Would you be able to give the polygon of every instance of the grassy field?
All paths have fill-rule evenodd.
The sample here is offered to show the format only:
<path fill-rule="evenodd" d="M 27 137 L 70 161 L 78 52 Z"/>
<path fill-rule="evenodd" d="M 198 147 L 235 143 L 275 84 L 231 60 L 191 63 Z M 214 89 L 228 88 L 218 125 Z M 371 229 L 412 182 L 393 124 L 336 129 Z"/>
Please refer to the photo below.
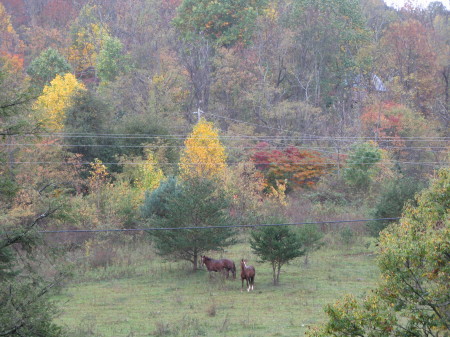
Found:
<path fill-rule="evenodd" d="M 309 326 L 321 322 L 325 317 L 322 307 L 348 292 L 359 296 L 373 286 L 378 276 L 373 249 L 361 241 L 351 246 L 327 245 L 310 257 L 310 264 L 306 267 L 301 258 L 282 268 L 279 286 L 273 286 L 270 264 L 258 264 L 247 244 L 236 245 L 223 254 L 237 262 L 243 257 L 256 267 L 255 292 L 241 292 L 240 269 L 236 280 L 226 280 L 216 273 L 211 279 L 204 269 L 192 274 L 188 264 L 163 262 L 147 245 L 136 244 L 115 250 L 113 263 L 106 267 L 88 268 L 80 267 L 75 277 L 61 295 L 56 298 L 62 311 L 57 323 L 66 327 L 74 336 L 302 336 Z"/>

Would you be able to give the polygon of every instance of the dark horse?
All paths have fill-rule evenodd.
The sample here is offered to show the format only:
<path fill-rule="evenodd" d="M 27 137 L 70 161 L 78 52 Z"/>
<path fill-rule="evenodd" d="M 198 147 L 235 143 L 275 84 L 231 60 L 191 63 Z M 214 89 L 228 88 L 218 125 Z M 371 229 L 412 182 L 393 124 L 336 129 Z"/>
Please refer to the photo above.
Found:
<path fill-rule="evenodd" d="M 252 266 L 247 266 L 246 262 L 243 258 L 241 261 L 241 274 L 242 286 L 241 291 L 242 291 L 244 283 L 244 279 L 246 280 L 247 284 L 247 291 L 253 290 L 254 286 L 255 272 L 255 268 Z"/>
<path fill-rule="evenodd" d="M 231 271 L 235 280 L 236 276 L 236 269 L 235 264 L 233 261 L 226 259 L 215 260 L 206 256 L 201 256 L 201 260 L 202 264 L 206 265 L 208 271 L 211 272 L 211 271 L 218 272 L 222 272 L 226 270 L 227 275 L 227 279 L 229 276 L 229 272 Z"/>

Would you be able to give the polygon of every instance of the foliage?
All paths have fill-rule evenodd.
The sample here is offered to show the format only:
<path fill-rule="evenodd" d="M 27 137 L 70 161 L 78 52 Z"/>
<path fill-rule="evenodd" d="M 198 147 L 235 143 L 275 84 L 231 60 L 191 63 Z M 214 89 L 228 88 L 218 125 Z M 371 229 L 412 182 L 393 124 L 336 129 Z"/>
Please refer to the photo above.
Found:
<path fill-rule="evenodd" d="M 299 228 L 296 232 L 299 240 L 304 248 L 305 252 L 305 259 L 304 261 L 306 266 L 308 263 L 308 258 L 311 253 L 321 248 L 325 244 L 322 240 L 324 236 L 323 232 L 321 232 L 315 224 L 305 224 Z"/>
<path fill-rule="evenodd" d="M 100 134 L 108 133 L 114 121 L 114 117 L 109 105 L 96 94 L 89 90 L 79 91 L 79 92 L 71 98 L 72 105 L 66 108 L 65 112 L 64 129 L 65 133 L 76 133 L 89 134 L 84 137 L 74 137 L 66 136 L 66 143 L 70 145 L 69 151 L 83 155 L 83 160 L 91 162 L 96 158 L 104 162 L 114 162 L 114 155 L 120 152 L 120 148 L 111 147 L 112 140 L 106 137 L 96 136 Z"/>
<path fill-rule="evenodd" d="M 45 86 L 43 90 L 42 95 L 38 97 L 35 106 L 36 113 L 41 123 L 47 128 L 52 131 L 62 131 L 66 117 L 66 111 L 72 104 L 72 99 L 75 93 L 85 90 L 84 85 L 78 82 L 74 75 L 70 73 L 68 73 L 62 76 L 58 75 L 49 83 L 51 84 Z"/>
<path fill-rule="evenodd" d="M 401 216 L 404 207 L 409 201 L 414 199 L 415 194 L 423 188 L 423 183 L 412 178 L 401 178 L 390 182 L 385 186 L 374 207 L 371 213 L 371 217 L 376 219 L 381 218 L 395 218 Z M 390 223 L 395 221 L 384 220 L 386 221 L 379 221 L 369 222 L 367 225 L 371 235 L 378 236 L 380 232 Z"/>
<path fill-rule="evenodd" d="M 0 56 L 6 56 L 15 57 L 21 60 L 20 62 L 23 66 L 23 43 L 20 39 L 13 26 L 11 22 L 11 16 L 7 12 L 3 4 L 4 3 L 0 3 Z"/>
<path fill-rule="evenodd" d="M 273 284 L 278 286 L 279 282 L 280 272 L 283 265 L 296 258 L 305 254 L 305 250 L 302 243 L 297 236 L 288 226 L 266 226 L 251 232 L 250 245 L 254 253 L 259 257 L 262 262 L 268 262 L 271 264 L 273 273 Z"/>
<path fill-rule="evenodd" d="M 287 182 L 288 189 L 295 189 L 300 187 L 311 186 L 318 182 L 320 177 L 326 174 L 332 166 L 327 159 L 323 157 L 317 152 L 309 150 L 299 150 L 298 148 L 291 146 L 281 150 L 277 149 L 271 149 L 268 143 L 259 143 L 255 152 L 252 156 L 252 160 L 255 164 L 257 168 L 264 172 L 269 185 L 275 188 L 277 184 Z"/>
<path fill-rule="evenodd" d="M 164 230 L 148 231 L 155 242 L 158 253 L 166 258 L 174 260 L 185 260 L 192 263 L 194 272 L 197 270 L 198 257 L 211 250 L 219 250 L 234 243 L 234 231 L 228 228 L 194 229 L 197 227 L 224 226 L 232 223 L 228 213 L 229 201 L 221 190 L 219 190 L 214 182 L 203 178 L 194 177 L 178 183 L 173 177 L 162 183 L 153 193 L 147 193 L 142 209 L 143 216 L 148 220 L 151 227 L 166 227 L 170 228 L 193 227 L 192 229 Z"/>
<path fill-rule="evenodd" d="M 97 6 L 88 4 L 82 8 L 78 17 L 72 25 L 71 33 L 72 41 L 69 51 L 69 60 L 76 72 L 80 72 L 90 67 L 96 67 L 98 54 L 103 47 L 106 39 L 109 35 L 108 29 L 103 25 L 97 16 Z"/>
<path fill-rule="evenodd" d="M 399 224 L 390 225 L 380 235 L 380 254 L 378 261 L 382 277 L 375 291 L 360 302 L 349 296 L 341 302 L 328 306 L 326 310 L 330 320 L 322 326 L 311 331 L 308 336 L 430 336 L 445 336 L 450 328 L 450 295 L 448 291 L 450 264 L 449 252 L 450 236 L 449 212 L 450 208 L 450 169 L 441 169 L 429 188 L 423 190 L 417 198 L 417 206 L 408 205 Z"/>
<path fill-rule="evenodd" d="M 305 98 L 317 104 L 330 107 L 337 99 L 336 95 L 339 91 L 339 96 L 350 89 L 355 80 L 356 75 L 364 71 L 364 64 L 357 58 L 359 50 L 367 41 L 369 36 L 367 32 L 359 1 L 355 0 L 300 0 L 293 3 L 292 10 L 287 16 L 286 22 L 288 26 L 294 33 L 294 41 L 291 47 L 297 55 L 292 66 L 292 76 L 298 78 Z"/>
<path fill-rule="evenodd" d="M 375 164 L 379 162 L 382 158 L 380 149 L 373 143 L 368 142 L 366 143 L 360 143 L 354 145 L 346 161 L 346 167 L 344 175 L 345 180 L 351 185 L 362 189 L 370 187 L 371 178 L 375 173 Z"/>
<path fill-rule="evenodd" d="M 69 64 L 63 56 L 56 50 L 52 48 L 48 48 L 48 49 L 44 51 L 36 58 L 31 62 L 26 72 L 31 76 L 33 80 L 41 85 L 48 85 L 50 81 L 54 79 L 58 75 L 63 76 L 67 73 L 71 72 L 71 68 Z"/>
<path fill-rule="evenodd" d="M 201 35 L 221 46 L 231 46 L 239 42 L 245 44 L 249 42 L 253 33 L 256 18 L 267 2 L 266 0 L 243 0 L 203 1 L 183 0 L 177 11 L 177 15 L 173 22 L 181 34 L 184 39 L 188 40 L 192 39 L 198 35 Z"/>
<path fill-rule="evenodd" d="M 222 178 L 226 170 L 226 154 L 224 146 L 220 143 L 218 131 L 211 122 L 207 122 L 205 119 L 201 119 L 194 127 L 192 132 L 185 141 L 185 147 L 180 159 L 180 171 L 181 177 L 185 178 L 196 177 L 209 179 Z"/>
<path fill-rule="evenodd" d="M 226 186 L 228 194 L 232 196 L 231 214 L 241 224 L 247 224 L 257 223 L 262 218 L 264 211 L 268 208 L 263 206 L 265 182 L 263 175 L 255 167 L 253 163 L 249 162 L 241 162 L 234 168 L 226 178 Z"/>
<path fill-rule="evenodd" d="M 390 88 L 394 95 L 401 99 L 409 102 L 418 110 L 425 114 L 430 112 L 437 89 L 436 72 L 436 56 L 431 47 L 432 38 L 430 29 L 417 20 L 411 18 L 400 22 L 392 22 L 380 42 L 383 55 L 382 62 L 379 66 L 384 78 L 392 78 Z"/>
<path fill-rule="evenodd" d="M 8 56 L 0 56 L 0 202 L 11 199 L 15 195 L 19 188 L 15 176 L 16 172 L 13 164 L 14 158 L 14 152 L 18 149 L 10 144 L 14 143 L 13 137 L 19 135 L 23 132 L 37 132 L 40 126 L 32 124 L 27 116 L 30 109 L 32 92 L 30 90 L 26 79 L 21 68 L 18 68 L 15 60 Z"/>
<path fill-rule="evenodd" d="M 103 81 L 111 81 L 115 80 L 118 76 L 122 75 L 128 71 L 130 67 L 130 60 L 128 56 L 123 52 L 123 45 L 119 39 L 115 37 L 110 37 L 108 36 L 105 40 L 101 50 L 98 55 L 97 62 L 97 66 L 98 74 L 99 78 Z"/>
<path fill-rule="evenodd" d="M 44 270 L 50 266 L 41 266 L 46 261 L 53 261 L 51 253 L 41 250 L 42 243 L 35 229 L 40 226 L 54 216 L 58 209 L 55 199 L 51 193 L 42 192 L 41 196 L 35 197 L 39 194 L 35 190 L 32 209 L 16 203 L 12 209 L 4 208 L 4 204 L 0 204 L 2 211 L 0 231 L 0 305 L 2 309 L 0 313 L 0 335 L 7 336 L 36 336 L 41 335 L 54 337 L 63 335 L 62 329 L 53 322 L 56 312 L 55 304 L 49 298 L 61 284 L 61 281 L 68 275 L 58 270 L 51 271 L 54 276 L 45 276 Z M 41 261 L 37 256 L 44 257 Z"/>

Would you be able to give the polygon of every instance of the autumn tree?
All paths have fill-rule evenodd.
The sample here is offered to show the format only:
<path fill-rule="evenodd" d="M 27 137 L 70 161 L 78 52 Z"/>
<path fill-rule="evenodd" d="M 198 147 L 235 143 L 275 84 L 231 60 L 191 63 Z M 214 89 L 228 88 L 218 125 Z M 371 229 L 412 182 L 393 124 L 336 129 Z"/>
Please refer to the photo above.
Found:
<path fill-rule="evenodd" d="M 7 55 L 19 57 L 23 61 L 23 43 L 14 29 L 11 20 L 11 16 L 7 12 L 3 4 L 0 2 L 0 55 Z"/>
<path fill-rule="evenodd" d="M 267 0 L 241 0 L 205 1 L 183 0 L 177 11 L 177 15 L 173 22 L 181 34 L 184 39 L 189 40 L 196 39 L 198 35 L 203 35 L 209 40 L 220 46 L 230 46 L 238 42 L 248 43 L 252 36 L 255 25 L 255 20 L 266 4 Z"/>
<path fill-rule="evenodd" d="M 72 43 L 69 50 L 69 59 L 75 71 L 79 72 L 89 67 L 96 67 L 98 54 L 104 45 L 105 40 L 109 35 L 108 28 L 102 25 L 96 14 L 96 6 L 94 6 L 87 4 L 82 9 L 76 21 L 73 23 L 71 31 Z"/>
<path fill-rule="evenodd" d="M 149 234 L 154 241 L 159 254 L 169 259 L 177 260 L 181 259 L 192 263 L 193 271 L 197 270 L 199 257 L 209 251 L 219 250 L 234 244 L 234 232 L 231 228 L 222 227 L 232 223 L 228 212 L 229 200 L 215 182 L 201 177 L 192 176 L 178 183 L 175 178 L 171 178 L 162 183 L 155 191 L 147 193 L 142 209 L 142 213 L 151 227 L 161 227 L 176 228 L 172 230 L 159 230 L 149 231 Z M 190 229 L 181 229 L 188 226 Z M 207 227 L 201 229 L 195 227 Z M 216 228 L 207 229 L 211 226 Z"/>
<path fill-rule="evenodd" d="M 287 147 L 283 149 L 271 148 L 268 143 L 259 143 L 251 159 L 255 164 L 257 168 L 261 170 L 265 175 L 268 182 L 271 186 L 276 187 L 277 183 L 283 183 L 286 181 L 290 190 L 301 187 L 312 186 L 318 181 L 320 177 L 327 173 L 332 165 L 329 159 L 322 157 L 318 152 L 307 150 L 301 150 L 293 146 Z"/>
<path fill-rule="evenodd" d="M 226 154 L 224 146 L 220 143 L 218 130 L 214 126 L 212 122 L 208 122 L 202 118 L 194 127 L 192 132 L 185 141 L 185 147 L 182 153 L 179 164 L 181 177 L 185 178 L 192 177 L 197 177 L 211 179 L 221 178 L 226 170 Z"/>
<path fill-rule="evenodd" d="M 417 206 L 407 205 L 399 224 L 391 224 L 380 234 L 378 263 L 381 274 L 381 278 L 376 289 L 360 301 L 350 295 L 332 305 L 328 305 L 325 310 L 328 316 L 328 321 L 319 327 L 311 330 L 308 335 L 312 337 L 339 336 L 345 337 L 368 336 L 410 336 L 427 337 L 446 336 L 450 328 L 450 294 L 448 290 L 450 270 L 449 246 L 450 240 L 449 205 L 450 197 L 450 170 L 441 169 L 429 187 L 417 197 Z"/>
<path fill-rule="evenodd" d="M 424 114 L 428 116 L 432 108 L 437 89 L 435 78 L 436 76 L 436 55 L 432 47 L 432 41 L 429 29 L 420 22 L 410 18 L 409 20 L 391 23 L 389 27 L 380 42 L 380 54 L 378 58 L 379 69 L 384 78 L 393 78 L 389 87 L 392 93 L 401 103 L 406 105 L 410 104 Z"/>
<path fill-rule="evenodd" d="M 44 87 L 42 94 L 36 101 L 35 109 L 41 123 L 50 130 L 55 131 L 60 131 L 64 128 L 65 114 L 65 110 L 72 105 L 72 97 L 76 92 L 85 90 L 84 85 L 78 82 L 74 75 L 70 73 L 68 73 L 62 76 L 58 74 L 50 83 L 50 84 Z"/>

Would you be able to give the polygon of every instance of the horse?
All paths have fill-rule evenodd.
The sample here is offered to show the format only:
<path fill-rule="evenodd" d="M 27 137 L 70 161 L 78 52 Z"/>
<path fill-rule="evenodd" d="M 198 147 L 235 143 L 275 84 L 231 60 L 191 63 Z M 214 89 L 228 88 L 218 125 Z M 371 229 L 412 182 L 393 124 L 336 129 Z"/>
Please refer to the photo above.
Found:
<path fill-rule="evenodd" d="M 236 279 L 236 270 L 235 263 L 232 261 L 228 259 L 224 259 L 216 260 L 206 256 L 201 256 L 201 261 L 202 265 L 206 265 L 208 271 L 210 272 L 212 271 L 217 272 L 223 272 L 225 269 L 227 273 L 227 278 L 229 277 L 229 273 L 231 270 L 233 277 L 233 279 Z"/>
<path fill-rule="evenodd" d="M 241 276 L 242 286 L 241 291 L 242 291 L 244 283 L 244 279 L 246 280 L 247 284 L 247 291 L 254 290 L 255 269 L 253 266 L 247 266 L 245 259 L 241 259 Z"/>

